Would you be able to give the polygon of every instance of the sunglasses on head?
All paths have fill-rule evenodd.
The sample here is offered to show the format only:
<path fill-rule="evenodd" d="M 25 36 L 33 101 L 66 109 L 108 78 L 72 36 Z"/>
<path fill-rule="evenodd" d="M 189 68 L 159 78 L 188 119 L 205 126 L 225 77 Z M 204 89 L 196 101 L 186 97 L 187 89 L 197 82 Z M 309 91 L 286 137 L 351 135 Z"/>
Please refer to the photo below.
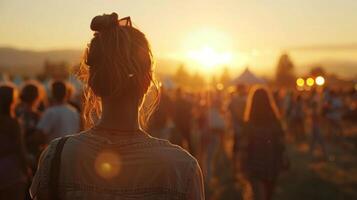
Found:
<path fill-rule="evenodd" d="M 118 25 L 121 26 L 130 26 L 131 28 L 132 24 L 130 16 L 126 17 L 125 17 L 118 20 Z"/>

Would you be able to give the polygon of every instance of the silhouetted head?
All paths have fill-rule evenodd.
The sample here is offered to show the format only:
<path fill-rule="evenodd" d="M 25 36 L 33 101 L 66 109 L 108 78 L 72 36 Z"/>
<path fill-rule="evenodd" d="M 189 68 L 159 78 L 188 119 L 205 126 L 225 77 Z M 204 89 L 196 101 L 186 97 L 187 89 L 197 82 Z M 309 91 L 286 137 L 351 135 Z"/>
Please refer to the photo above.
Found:
<path fill-rule="evenodd" d="M 14 111 L 17 100 L 18 94 L 16 87 L 11 84 L 3 84 L 1 85 L 0 86 L 0 115 L 3 115 L 10 116 L 14 114 Z"/>
<path fill-rule="evenodd" d="M 133 102 L 137 102 L 141 113 L 140 117 L 144 117 L 147 121 L 149 114 L 154 106 L 150 108 L 145 107 L 146 111 L 141 106 L 145 95 L 153 79 L 153 59 L 149 43 L 144 34 L 139 30 L 131 26 L 130 18 L 118 20 L 118 16 L 115 12 L 110 15 L 104 15 L 93 17 L 91 24 L 91 29 L 95 32 L 85 55 L 84 65 L 81 66 L 79 77 L 87 83 L 84 108 L 84 115 L 85 121 L 92 125 L 93 121 L 91 117 L 95 111 L 98 115 L 101 113 L 100 106 L 100 100 L 107 99 L 115 100 L 116 99 L 128 99 Z"/>
<path fill-rule="evenodd" d="M 249 123 L 267 124 L 278 121 L 279 117 L 279 115 L 277 107 L 271 93 L 267 88 L 261 86 L 257 86 L 253 88 L 252 88 L 249 94 L 246 107 L 245 112 L 244 120 Z"/>
<path fill-rule="evenodd" d="M 29 82 L 25 84 L 22 89 L 21 92 L 20 98 L 22 102 L 27 104 L 32 105 L 36 103 L 39 99 L 40 95 L 40 90 L 38 84 L 34 82 Z"/>
<path fill-rule="evenodd" d="M 62 103 L 66 101 L 67 99 L 67 86 L 65 82 L 63 81 L 56 81 L 51 84 L 52 93 L 52 97 L 56 103 Z"/>

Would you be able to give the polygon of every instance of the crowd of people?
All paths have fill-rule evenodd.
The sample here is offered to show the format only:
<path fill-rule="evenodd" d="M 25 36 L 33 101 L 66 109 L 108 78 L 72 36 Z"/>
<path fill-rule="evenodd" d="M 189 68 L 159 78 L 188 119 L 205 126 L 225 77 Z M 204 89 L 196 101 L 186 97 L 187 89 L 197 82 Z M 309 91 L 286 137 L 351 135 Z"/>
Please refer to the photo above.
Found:
<path fill-rule="evenodd" d="M 356 103 L 356 93 L 343 93 L 333 89 L 313 88 L 308 91 L 286 90 L 266 85 L 236 85 L 233 90 L 218 89 L 214 88 L 195 92 L 180 88 L 172 89 L 160 88 L 160 99 L 154 113 L 149 117 L 151 109 L 146 106 L 147 92 L 152 80 L 152 59 L 150 49 L 144 34 L 131 26 L 130 18 L 125 18 L 118 21 L 118 16 L 114 13 L 93 18 L 91 28 L 96 33 L 91 41 L 85 62 L 89 72 L 84 80 L 83 90 L 75 92 L 69 83 L 63 80 L 52 81 L 48 89 L 41 83 L 33 80 L 25 82 L 20 88 L 11 83 L 0 83 L 0 199 L 30 199 L 29 186 L 32 198 L 45 199 L 113 199 L 117 196 L 146 199 L 205 199 L 204 186 L 209 189 L 216 174 L 216 159 L 224 154 L 230 159 L 237 177 L 237 183 L 245 181 L 253 199 L 272 199 L 276 183 L 281 172 L 288 169 L 290 164 L 285 148 L 287 142 L 302 143 L 307 141 L 310 145 L 310 152 L 315 155 L 316 146 L 320 144 L 322 155 L 327 161 L 332 158 L 327 140 L 338 142 L 343 135 L 342 119 Z M 113 55 L 119 55 L 108 58 L 102 55 Z M 141 117 L 149 120 L 145 124 Z"/>
<path fill-rule="evenodd" d="M 155 137 L 168 140 L 186 149 L 198 160 L 203 171 L 205 184 L 208 188 L 212 179 L 215 175 L 215 159 L 223 153 L 227 154 L 231 158 L 236 172 L 245 174 L 247 179 L 251 179 L 253 193 L 257 195 L 266 194 L 271 198 L 278 175 L 280 171 L 289 167 L 289 158 L 284 154 L 285 142 L 309 143 L 311 155 L 319 144 L 323 158 L 327 160 L 334 158 L 328 152 L 328 140 L 338 142 L 343 137 L 342 120 L 350 105 L 355 102 L 356 94 L 339 93 L 333 90 L 313 90 L 306 92 L 291 91 L 287 92 L 277 90 L 274 94 L 267 87 L 257 86 L 249 87 L 240 83 L 233 91 L 215 90 L 196 92 L 188 92 L 179 88 L 169 90 L 162 87 L 160 101 L 146 128 L 147 132 Z M 29 184 L 36 169 L 41 153 L 51 140 L 78 132 L 84 128 L 80 115 L 82 108 L 77 96 L 73 96 L 73 89 L 67 81 L 53 81 L 47 93 L 44 85 L 36 81 L 27 81 L 20 87 L 10 83 L 4 83 L 0 85 L 1 113 L 0 127 L 1 133 L 1 169 L 2 195 L 13 195 L 22 200 L 27 192 Z M 268 191 L 262 192 L 262 188 Z"/>
<path fill-rule="evenodd" d="M 39 82 L 33 81 L 29 81 L 23 85 L 20 91 L 17 86 L 11 83 L 2 83 L 0 87 L 1 117 L 1 141 L 1 157 L 0 161 L 1 171 L 1 199 L 24 199 L 27 190 L 33 174 L 36 170 L 39 158 L 42 152 L 51 140 L 60 137 L 65 136 L 66 134 L 79 132 L 81 128 L 80 111 L 70 103 L 70 88 L 66 82 L 62 81 L 54 81 L 51 85 L 49 98 L 46 97 L 45 89 Z"/>
<path fill-rule="evenodd" d="M 305 91 L 299 91 L 295 89 L 284 89 L 265 86 L 253 86 L 238 84 L 233 91 L 213 89 L 208 91 L 192 92 L 184 92 L 180 89 L 168 91 L 163 90 L 162 98 L 158 107 L 158 111 L 152 116 L 152 121 L 149 132 L 158 137 L 168 139 L 173 143 L 184 147 L 197 158 L 203 170 L 206 186 L 209 187 L 211 179 L 214 175 L 215 159 L 225 153 L 231 160 L 237 173 L 242 172 L 241 165 L 251 170 L 261 167 L 262 172 L 257 169 L 254 173 L 257 177 L 264 175 L 261 180 L 271 180 L 267 187 L 270 192 L 265 192 L 271 199 L 274 184 L 278 177 L 278 172 L 289 168 L 290 162 L 288 156 L 284 153 L 285 143 L 307 144 L 312 156 L 329 161 L 334 159 L 334 155 L 329 153 L 329 144 L 338 143 L 343 137 L 343 121 L 349 113 L 355 112 L 356 92 L 344 92 L 333 89 L 318 87 Z M 354 114 L 348 119 L 355 120 L 355 114 Z"/>

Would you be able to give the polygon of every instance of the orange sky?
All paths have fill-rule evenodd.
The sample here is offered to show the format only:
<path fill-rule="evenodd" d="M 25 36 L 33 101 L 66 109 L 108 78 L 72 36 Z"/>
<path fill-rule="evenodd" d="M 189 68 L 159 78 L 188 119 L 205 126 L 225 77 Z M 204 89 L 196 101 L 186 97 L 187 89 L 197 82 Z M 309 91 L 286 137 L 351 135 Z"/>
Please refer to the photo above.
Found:
<path fill-rule="evenodd" d="M 93 16 L 104 13 L 116 12 L 122 17 L 130 15 L 135 25 L 146 33 L 152 45 L 155 55 L 160 58 L 172 58 L 181 60 L 204 69 L 201 62 L 192 55 L 199 55 L 207 49 L 213 49 L 213 53 L 207 53 L 218 59 L 226 60 L 221 64 L 226 64 L 235 69 L 239 69 L 248 64 L 256 71 L 260 73 L 268 73 L 276 62 L 278 54 L 288 49 L 297 64 L 302 65 L 328 59 L 338 60 L 357 61 L 357 0 L 294 0 L 188 0 L 174 1 L 150 0 L 146 1 L 140 0 L 64 0 L 58 1 L 38 0 L 34 1 L 8 0 L 0 0 L 0 17 L 2 24 L 0 28 L 0 46 L 10 46 L 25 49 L 45 50 L 50 49 L 82 49 L 92 36 L 88 26 Z M 311 49 L 321 46 L 325 47 L 312 51 L 295 51 L 291 50 L 300 47 L 307 47 Z M 343 47 L 331 51 L 330 45 L 338 45 Z"/>

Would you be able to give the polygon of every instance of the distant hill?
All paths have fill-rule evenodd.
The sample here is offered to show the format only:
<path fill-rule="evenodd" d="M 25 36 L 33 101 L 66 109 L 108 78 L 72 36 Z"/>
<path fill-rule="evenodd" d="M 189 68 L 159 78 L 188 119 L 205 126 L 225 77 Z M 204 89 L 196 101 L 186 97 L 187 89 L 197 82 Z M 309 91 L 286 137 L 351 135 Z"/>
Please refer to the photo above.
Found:
<path fill-rule="evenodd" d="M 2 47 L 4 48 L 0 48 L 0 71 L 6 71 L 12 73 L 17 73 L 29 75 L 32 75 L 40 72 L 45 61 L 45 60 L 49 60 L 55 62 L 65 61 L 69 64 L 74 64 L 79 63 L 82 55 L 82 51 L 78 50 L 62 50 L 40 51 L 22 50 L 6 47 Z"/>
<path fill-rule="evenodd" d="M 0 47 L 0 72 L 7 72 L 13 74 L 29 75 L 32 76 L 41 72 L 43 65 L 46 60 L 53 62 L 60 62 L 64 61 L 71 65 L 77 64 L 80 62 L 83 52 L 82 50 L 69 49 L 65 50 L 36 51 L 28 50 L 22 50 L 6 47 Z M 308 72 L 311 67 L 316 66 L 321 66 L 329 73 L 334 73 L 344 77 L 355 78 L 357 77 L 357 61 L 349 60 L 344 60 L 322 59 L 322 60 L 310 63 L 306 63 L 299 67 L 304 68 L 303 72 Z M 173 74 L 181 63 L 180 61 L 170 59 L 158 58 L 156 61 L 157 66 L 156 71 L 160 75 Z"/>
<path fill-rule="evenodd" d="M 59 50 L 43 51 L 21 50 L 13 48 L 4 47 L 0 47 L 0 72 L 7 72 L 12 74 L 31 75 L 37 74 L 41 72 L 43 65 L 46 60 L 53 62 L 60 62 L 64 61 L 71 65 L 79 63 L 83 55 L 83 51 L 79 50 Z M 173 73 L 180 62 L 167 59 L 160 59 L 155 63 L 161 67 L 157 67 L 157 71 L 161 74 Z"/>

